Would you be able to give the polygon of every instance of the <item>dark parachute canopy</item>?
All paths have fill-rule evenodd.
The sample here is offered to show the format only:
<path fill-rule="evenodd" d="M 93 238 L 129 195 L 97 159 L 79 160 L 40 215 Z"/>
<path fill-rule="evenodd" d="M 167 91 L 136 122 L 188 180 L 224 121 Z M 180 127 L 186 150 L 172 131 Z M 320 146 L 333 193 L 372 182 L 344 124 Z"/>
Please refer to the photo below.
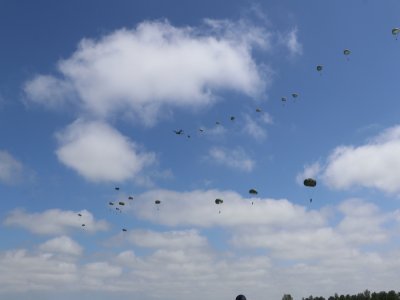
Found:
<path fill-rule="evenodd" d="M 125 202 L 120 201 L 118 204 L 122 206 L 126 205 L 125 204 Z"/>
<path fill-rule="evenodd" d="M 215 200 L 215 204 L 217 204 L 218 205 L 223 203 L 223 200 L 218 198 L 216 199 Z"/>
<path fill-rule="evenodd" d="M 122 230 L 123 232 L 127 232 L 127 229 L 123 228 Z"/>
<path fill-rule="evenodd" d="M 232 115 L 230 118 L 231 121 L 234 121 L 235 119 L 234 115 L 233 117 Z"/>
<path fill-rule="evenodd" d="M 256 108 L 256 112 L 261 112 L 262 110 L 260 108 Z"/>
<path fill-rule="evenodd" d="M 281 100 L 282 102 L 286 102 L 287 100 L 287 98 L 286 97 L 282 97 Z"/>
<path fill-rule="evenodd" d="M 349 49 L 345 49 L 343 52 L 344 56 L 345 54 L 346 56 L 351 54 L 351 51 Z"/>
<path fill-rule="evenodd" d="M 316 69 L 319 73 L 320 72 L 323 70 L 323 66 L 321 65 L 317 65 Z"/>
<path fill-rule="evenodd" d="M 315 187 L 316 185 L 316 180 L 312 178 L 308 178 L 304 180 L 304 186 L 311 187 Z"/>
<path fill-rule="evenodd" d="M 111 206 L 115 204 L 113 202 L 109 202 L 110 207 Z"/>
<path fill-rule="evenodd" d="M 133 196 L 129 196 L 128 199 L 129 200 L 133 200 Z"/>
<path fill-rule="evenodd" d="M 397 39 L 397 35 L 398 36 L 400 32 L 400 28 L 393 28 L 391 32 L 392 32 L 392 35 L 396 36 L 396 40 Z"/>
<path fill-rule="evenodd" d="M 115 187 L 115 190 L 120 190 L 120 188 L 119 187 Z"/>
<path fill-rule="evenodd" d="M 257 190 L 253 189 L 250 189 L 249 192 L 251 194 L 257 195 L 258 194 Z"/>
<path fill-rule="evenodd" d="M 159 200 L 155 200 L 155 204 L 157 204 L 157 205 L 161 203 L 161 201 Z"/>
<path fill-rule="evenodd" d="M 83 215 L 80 213 L 76 214 L 80 217 Z"/>
<path fill-rule="evenodd" d="M 236 299 L 237 300 L 246 300 L 246 297 L 243 295 L 241 294 L 237 296 Z"/>
<path fill-rule="evenodd" d="M 297 98 L 299 96 L 298 93 L 292 93 L 292 96 L 293 98 Z"/>

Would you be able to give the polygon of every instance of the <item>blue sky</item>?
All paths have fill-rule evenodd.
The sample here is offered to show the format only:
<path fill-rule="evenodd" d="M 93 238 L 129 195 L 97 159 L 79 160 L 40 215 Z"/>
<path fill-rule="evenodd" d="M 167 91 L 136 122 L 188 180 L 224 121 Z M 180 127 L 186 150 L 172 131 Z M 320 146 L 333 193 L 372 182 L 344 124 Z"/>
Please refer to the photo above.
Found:
<path fill-rule="evenodd" d="M 398 119 L 399 40 L 391 34 L 391 29 L 400 26 L 398 1 L 308 1 L 306 5 L 297 1 L 230 1 L 229 6 L 223 1 L 121 1 L 112 4 L 107 1 L 3 1 L 0 6 L 0 193 L 2 202 L 0 233 L 0 294 L 7 299 L 99 299 L 141 298 L 146 299 L 232 299 L 241 292 L 249 299 L 279 299 L 288 292 L 297 299 L 311 295 L 328 296 L 336 292 L 340 294 L 396 289 L 399 266 L 400 125 Z M 304 187 L 303 180 L 309 176 L 318 180 L 315 188 Z M 252 187 L 259 192 L 254 196 L 247 193 Z M 217 197 L 225 202 L 218 207 L 214 202 Z M 352 51 L 348 57 L 343 55 L 344 48 Z M 322 73 L 316 71 L 316 65 L 323 65 Z"/>

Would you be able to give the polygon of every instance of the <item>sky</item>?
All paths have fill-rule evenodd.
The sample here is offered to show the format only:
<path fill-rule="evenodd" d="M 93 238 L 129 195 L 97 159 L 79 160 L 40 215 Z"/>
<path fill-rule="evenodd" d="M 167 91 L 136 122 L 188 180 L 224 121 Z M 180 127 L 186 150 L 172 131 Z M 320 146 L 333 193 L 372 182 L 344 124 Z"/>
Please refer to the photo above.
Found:
<path fill-rule="evenodd" d="M 310 295 L 319 296 L 397 289 L 400 272 L 400 133 L 399 112 L 400 42 L 391 30 L 400 26 L 398 0 L 310 1 L 282 0 L 260 1 L 238 0 L 227 1 L 140 0 L 100 1 L 0 0 L 0 191 L 2 208 L 0 212 L 0 298 L 13 300 L 32 299 L 144 299 L 188 300 L 209 299 L 230 300 L 243 293 L 248 300 L 281 299 L 284 294 L 291 294 L 296 300 Z M 318 184 L 314 188 L 303 186 L 305 178 L 314 178 Z"/>

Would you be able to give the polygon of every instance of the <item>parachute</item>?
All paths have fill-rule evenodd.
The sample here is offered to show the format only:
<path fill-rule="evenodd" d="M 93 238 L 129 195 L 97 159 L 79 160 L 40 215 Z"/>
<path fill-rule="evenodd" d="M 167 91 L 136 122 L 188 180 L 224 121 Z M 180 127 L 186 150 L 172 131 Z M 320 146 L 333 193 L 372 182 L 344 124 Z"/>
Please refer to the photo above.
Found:
<path fill-rule="evenodd" d="M 287 100 L 287 98 L 286 97 L 282 97 L 281 100 L 284 104 Z"/>
<path fill-rule="evenodd" d="M 215 205 L 216 203 L 218 205 L 223 203 L 223 200 L 222 199 L 218 199 L 218 197 L 215 201 Z"/>
<path fill-rule="evenodd" d="M 133 196 L 129 196 L 128 199 L 129 200 L 133 200 Z"/>
<path fill-rule="evenodd" d="M 87 225 L 83 224 L 80 226 L 84 227 Z"/>
<path fill-rule="evenodd" d="M 121 189 L 119 187 L 115 187 L 115 191 L 116 189 L 117 191 Z"/>
<path fill-rule="evenodd" d="M 295 100 L 299 95 L 297 93 L 292 93 L 292 96 Z"/>
<path fill-rule="evenodd" d="M 76 214 L 80 217 L 83 215 L 80 213 Z"/>
<path fill-rule="evenodd" d="M 215 200 L 215 204 L 219 205 L 223 203 L 223 200 L 218 198 L 216 199 Z M 221 210 L 219 210 L 219 215 L 221 212 Z"/>
<path fill-rule="evenodd" d="M 311 178 L 308 178 L 304 180 L 304 186 L 309 187 L 315 187 L 317 183 L 315 179 Z M 310 203 L 312 203 L 312 198 L 310 195 Z"/>
<path fill-rule="evenodd" d="M 220 125 L 221 123 L 218 121 L 215 122 L 216 125 Z"/>
<path fill-rule="evenodd" d="M 123 232 L 127 232 L 127 229 L 123 228 L 122 230 Z"/>
<path fill-rule="evenodd" d="M 235 119 L 234 115 L 233 117 L 232 115 L 230 118 L 231 121 L 234 121 Z"/>
<path fill-rule="evenodd" d="M 396 37 L 396 41 L 397 40 L 397 36 L 398 36 L 400 32 L 400 28 L 393 28 L 391 32 L 392 32 L 392 35 Z"/>
<path fill-rule="evenodd" d="M 346 56 L 351 54 L 351 51 L 349 49 L 345 49 L 343 52 L 344 56 L 345 54 Z"/>
<path fill-rule="evenodd" d="M 236 298 L 236 300 L 246 300 L 246 297 L 245 296 L 240 294 L 240 296 L 239 294 Z"/>
<path fill-rule="evenodd" d="M 120 201 L 118 204 L 122 206 L 126 205 L 125 204 L 125 202 Z"/>
<path fill-rule="evenodd" d="M 319 73 L 320 72 L 323 70 L 323 66 L 321 65 L 317 65 L 316 69 Z"/>
<path fill-rule="evenodd" d="M 262 110 L 260 108 L 256 108 L 256 112 L 261 112 Z"/>
<path fill-rule="evenodd" d="M 250 189 L 249 192 L 251 194 L 257 195 L 258 194 L 257 190 L 253 189 Z"/>
<path fill-rule="evenodd" d="M 115 204 L 113 202 L 109 202 L 110 207 L 111 206 Z"/>
<path fill-rule="evenodd" d="M 316 185 L 316 180 L 311 178 L 308 178 L 304 180 L 304 186 L 311 187 L 315 187 Z"/>
<path fill-rule="evenodd" d="M 173 130 L 175 134 L 180 135 L 184 133 L 182 129 L 178 130 Z"/>

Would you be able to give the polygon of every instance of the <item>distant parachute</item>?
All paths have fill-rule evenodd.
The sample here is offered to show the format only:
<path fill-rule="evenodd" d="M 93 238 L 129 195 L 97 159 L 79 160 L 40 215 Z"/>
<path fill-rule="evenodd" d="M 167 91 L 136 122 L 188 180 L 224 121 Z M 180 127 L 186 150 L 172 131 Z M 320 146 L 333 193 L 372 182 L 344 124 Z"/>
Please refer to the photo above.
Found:
<path fill-rule="evenodd" d="M 114 205 L 114 202 L 109 202 L 110 207 L 111 206 Z"/>
<path fill-rule="evenodd" d="M 179 130 L 173 130 L 175 134 L 180 135 L 184 133 L 185 132 L 181 129 Z"/>
<path fill-rule="evenodd" d="M 304 180 L 304 186 L 309 187 L 315 187 L 317 183 L 315 179 L 311 178 L 308 178 Z M 312 201 L 312 197 L 310 197 L 310 204 Z"/>
<path fill-rule="evenodd" d="M 292 96 L 294 99 L 298 98 L 299 94 L 297 93 L 292 93 Z"/>
<path fill-rule="evenodd" d="M 80 213 L 76 214 L 80 217 L 83 215 Z"/>
<path fill-rule="evenodd" d="M 124 204 L 126 203 L 122 201 L 121 200 L 118 204 L 122 206 L 126 205 Z"/>
<path fill-rule="evenodd" d="M 120 188 L 119 187 L 115 187 L 115 190 L 120 190 Z"/>
<path fill-rule="evenodd" d="M 400 32 L 400 28 L 393 28 L 391 32 L 392 32 L 392 35 L 396 37 L 396 41 L 397 39 L 397 38 Z"/>
<path fill-rule="evenodd" d="M 308 178 L 304 180 L 304 186 L 311 187 L 315 187 L 316 185 L 316 180 L 312 178 Z"/>
<path fill-rule="evenodd" d="M 236 300 L 246 300 L 246 297 L 245 296 L 240 294 L 240 296 L 239 294 L 236 298 Z"/>
<path fill-rule="evenodd" d="M 230 118 L 231 121 L 234 121 L 235 119 L 234 115 L 233 117 L 232 115 Z"/>
<path fill-rule="evenodd" d="M 261 112 L 263 111 L 259 108 L 256 108 L 256 112 Z"/>
<path fill-rule="evenodd" d="M 199 129 L 200 132 L 204 132 L 204 129 L 200 128 Z"/>
<path fill-rule="evenodd" d="M 123 232 L 127 232 L 127 229 L 123 228 L 122 230 Z"/>
<path fill-rule="evenodd" d="M 84 227 L 87 225 L 83 224 L 80 226 Z"/>
<path fill-rule="evenodd" d="M 155 204 L 159 205 L 161 202 L 160 200 L 155 200 Z"/>
<path fill-rule="evenodd" d="M 347 56 L 351 54 L 351 51 L 349 49 L 345 49 L 343 52 L 343 54 Z"/>
<path fill-rule="evenodd" d="M 323 66 L 321 65 L 317 65 L 316 69 L 318 72 L 322 72 L 323 68 Z"/>
<path fill-rule="evenodd" d="M 287 100 L 287 98 L 286 97 L 282 97 L 281 100 L 284 104 Z"/>
<path fill-rule="evenodd" d="M 222 204 L 223 202 L 223 200 L 218 198 L 216 199 L 215 200 L 215 204 L 218 205 Z M 219 210 L 219 215 L 221 212 L 221 210 Z"/>
<path fill-rule="evenodd" d="M 129 200 L 133 200 L 133 196 L 129 196 L 128 199 Z"/>
<path fill-rule="evenodd" d="M 249 192 L 251 194 L 257 195 L 258 194 L 257 190 L 253 189 L 250 189 Z"/>
<path fill-rule="evenodd" d="M 220 125 L 221 123 L 218 121 L 215 122 L 216 125 Z"/>

